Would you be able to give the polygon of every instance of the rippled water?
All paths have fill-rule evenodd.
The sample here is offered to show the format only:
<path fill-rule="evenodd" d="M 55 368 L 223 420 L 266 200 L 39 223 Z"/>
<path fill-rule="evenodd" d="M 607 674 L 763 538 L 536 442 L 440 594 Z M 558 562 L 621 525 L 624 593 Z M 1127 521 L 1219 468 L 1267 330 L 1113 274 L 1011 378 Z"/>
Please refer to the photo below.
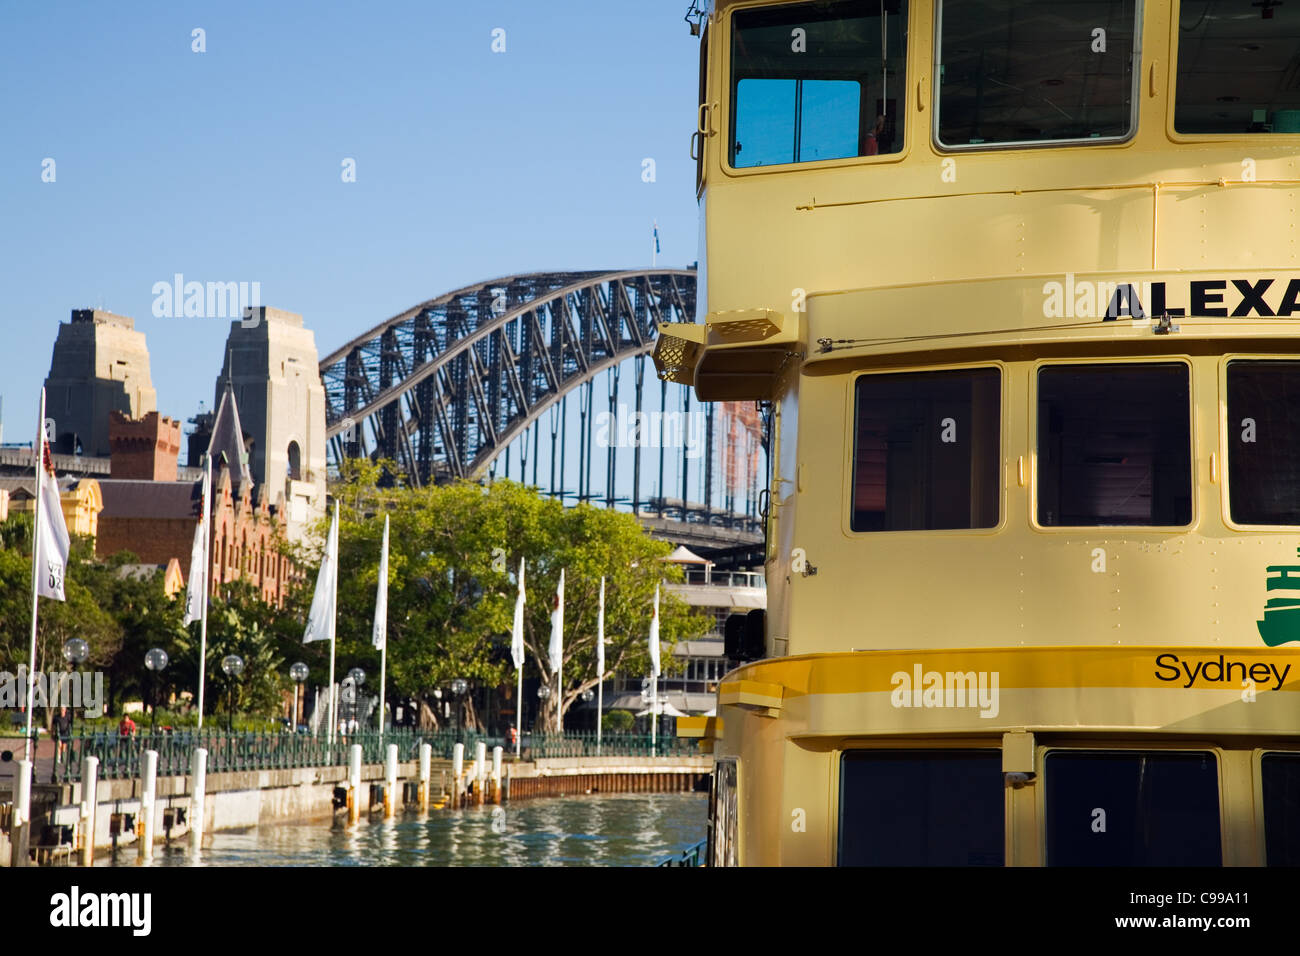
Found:
<path fill-rule="evenodd" d="M 399 816 L 392 821 L 365 821 L 351 827 L 326 820 L 263 826 L 248 831 L 215 833 L 197 861 L 191 857 L 184 841 L 157 848 L 153 865 L 258 866 L 640 866 L 658 863 L 706 836 L 707 795 L 690 793 L 625 794 L 528 800 L 502 806 L 430 812 L 426 819 Z M 136 866 L 136 847 L 120 849 L 116 863 Z M 103 858 L 96 865 L 113 865 L 112 858 Z"/>

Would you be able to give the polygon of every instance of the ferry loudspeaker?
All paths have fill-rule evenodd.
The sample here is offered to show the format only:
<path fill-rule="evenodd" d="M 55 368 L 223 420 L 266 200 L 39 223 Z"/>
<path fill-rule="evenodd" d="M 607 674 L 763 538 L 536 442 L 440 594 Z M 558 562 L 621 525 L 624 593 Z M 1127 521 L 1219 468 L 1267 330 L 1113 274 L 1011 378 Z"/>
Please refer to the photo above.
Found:
<path fill-rule="evenodd" d="M 732 614 L 727 619 L 724 632 L 724 652 L 729 660 L 737 663 L 762 659 L 765 655 L 765 612 L 761 609 L 754 609 L 745 614 Z"/>

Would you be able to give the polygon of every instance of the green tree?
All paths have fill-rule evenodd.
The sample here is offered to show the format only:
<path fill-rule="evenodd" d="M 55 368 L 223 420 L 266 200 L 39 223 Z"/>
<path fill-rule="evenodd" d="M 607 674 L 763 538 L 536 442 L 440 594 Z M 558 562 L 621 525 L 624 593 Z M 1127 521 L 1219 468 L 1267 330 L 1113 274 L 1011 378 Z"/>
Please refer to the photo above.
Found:
<path fill-rule="evenodd" d="M 96 593 L 97 569 L 89 538 L 73 538 L 69 559 L 69 571 L 64 581 L 65 602 L 42 598 L 39 606 L 36 651 L 36 668 L 39 672 L 63 669 L 62 646 L 69 639 L 77 636 L 87 641 L 91 655 L 82 667 L 104 669 L 111 665 L 120 650 L 123 640 L 123 627 L 102 605 Z M 1 525 L 0 545 L 0 668 L 14 673 L 29 662 L 31 626 L 32 517 L 20 513 Z M 51 711 L 38 715 L 48 722 Z"/>
<path fill-rule="evenodd" d="M 379 484 L 390 465 L 351 462 L 335 492 L 341 504 L 338 646 L 341 674 L 355 664 L 377 674 L 378 653 L 369 645 L 383 514 L 390 518 L 388 683 L 397 693 L 424 700 L 434 688 L 460 676 L 490 687 L 514 685 L 509 640 L 520 557 L 526 561 L 527 608 L 525 618 L 526 669 L 554 687 L 555 677 L 547 659 L 552 601 L 561 568 L 566 573 L 563 694 L 549 700 L 543 722 L 553 730 L 583 691 L 596 685 L 595 640 L 600 576 L 606 576 L 606 671 L 630 674 L 649 672 L 647 639 L 656 582 L 681 580 L 681 569 L 662 561 L 672 547 L 649 537 L 633 515 L 582 505 L 571 509 L 529 487 L 501 479 L 486 487 L 467 482 L 413 489 Z M 665 671 L 674 670 L 673 643 L 705 634 L 712 621 L 665 592 L 661 596 L 661 660 Z"/>

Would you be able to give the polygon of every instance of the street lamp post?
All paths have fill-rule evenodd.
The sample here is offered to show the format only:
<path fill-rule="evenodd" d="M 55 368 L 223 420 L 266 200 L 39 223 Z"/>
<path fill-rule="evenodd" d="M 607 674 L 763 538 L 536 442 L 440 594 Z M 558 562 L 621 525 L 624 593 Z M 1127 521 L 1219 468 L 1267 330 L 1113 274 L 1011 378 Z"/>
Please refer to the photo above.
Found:
<path fill-rule="evenodd" d="M 542 715 L 547 701 L 552 696 L 552 691 L 547 683 L 543 682 L 538 686 L 537 695 L 540 701 L 538 719 L 537 723 L 541 722 Z"/>
<path fill-rule="evenodd" d="M 167 653 L 160 648 L 154 648 L 146 652 L 144 663 L 149 673 L 149 689 L 151 724 L 150 728 L 151 736 L 154 732 L 156 724 L 156 698 L 155 675 L 161 673 L 166 667 L 169 661 Z"/>
<path fill-rule="evenodd" d="M 351 723 L 356 723 L 359 704 L 360 690 L 365 681 L 366 677 L 364 670 L 358 667 L 350 669 L 347 676 L 353 683 L 353 697 L 351 711 L 351 720 L 349 726 L 349 730 L 351 730 Z"/>
<path fill-rule="evenodd" d="M 298 699 L 301 692 L 302 685 L 309 676 L 309 668 L 304 662 L 297 662 L 290 666 L 290 677 L 295 683 L 292 711 L 291 733 L 296 735 L 298 723 Z"/>
<path fill-rule="evenodd" d="M 468 689 L 468 683 L 465 679 L 457 678 L 452 681 L 451 685 L 452 693 L 456 700 L 457 732 L 457 743 L 463 743 L 463 698 Z"/>
<path fill-rule="evenodd" d="M 228 732 L 233 733 L 233 694 L 235 682 L 244 669 L 244 661 L 237 655 L 232 654 L 222 658 L 221 667 L 228 679 Z"/>
<path fill-rule="evenodd" d="M 62 655 L 68 664 L 69 672 L 78 667 L 88 658 L 89 650 L 87 642 L 80 638 L 71 638 L 63 644 Z M 73 707 L 73 731 L 75 735 L 76 708 Z"/>

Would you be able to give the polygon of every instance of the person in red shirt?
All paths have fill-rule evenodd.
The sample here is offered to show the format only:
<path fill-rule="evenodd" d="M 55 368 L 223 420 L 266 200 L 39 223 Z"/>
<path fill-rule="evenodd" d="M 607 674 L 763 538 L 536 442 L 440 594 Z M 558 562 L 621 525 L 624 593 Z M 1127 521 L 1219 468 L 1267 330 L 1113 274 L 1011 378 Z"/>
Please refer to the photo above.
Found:
<path fill-rule="evenodd" d="M 119 735 L 124 738 L 129 738 L 134 736 L 136 729 L 136 724 L 131 719 L 129 714 L 124 713 L 119 724 Z"/>

